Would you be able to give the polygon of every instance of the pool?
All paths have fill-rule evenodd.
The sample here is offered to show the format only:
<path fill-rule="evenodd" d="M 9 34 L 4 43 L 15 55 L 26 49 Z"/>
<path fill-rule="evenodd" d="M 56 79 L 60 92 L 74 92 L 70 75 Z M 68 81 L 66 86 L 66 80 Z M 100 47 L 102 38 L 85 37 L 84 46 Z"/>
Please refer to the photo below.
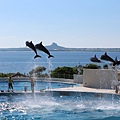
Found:
<path fill-rule="evenodd" d="M 120 101 L 119 96 L 113 95 L 107 95 L 107 94 L 101 97 L 94 95 L 96 94 L 90 93 L 82 93 L 78 95 L 80 96 L 57 96 L 45 95 L 33 94 L 11 95 L 3 96 L 5 95 L 0 96 L 0 119 L 3 120 L 116 120 L 120 119 Z"/>
<path fill-rule="evenodd" d="M 36 92 L 37 91 L 38 91 L 42 89 L 55 88 L 62 88 L 69 87 L 74 85 L 78 85 L 76 84 L 72 84 L 60 82 L 56 82 L 42 81 L 37 81 L 36 79 L 35 83 L 35 87 L 34 87 Z M 13 85 L 14 89 L 14 90 L 18 91 L 17 90 L 21 91 L 19 90 L 23 91 L 25 86 L 26 86 L 28 91 L 31 90 L 31 85 L 30 81 L 23 80 L 19 81 L 21 80 L 17 81 L 14 81 Z M 4 91 L 8 90 L 8 82 L 6 81 L 0 81 L 0 90 L 6 90 Z"/>

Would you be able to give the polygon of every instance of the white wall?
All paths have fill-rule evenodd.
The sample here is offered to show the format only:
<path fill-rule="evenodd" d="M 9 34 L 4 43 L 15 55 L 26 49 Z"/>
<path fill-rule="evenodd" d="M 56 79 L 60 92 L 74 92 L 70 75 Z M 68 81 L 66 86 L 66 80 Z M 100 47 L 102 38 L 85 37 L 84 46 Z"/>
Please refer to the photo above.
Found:
<path fill-rule="evenodd" d="M 85 87 L 89 87 L 103 89 L 114 89 L 114 88 L 118 83 L 118 77 L 117 72 L 113 69 L 84 69 L 83 74 L 83 86 Z"/>
<path fill-rule="evenodd" d="M 84 84 L 83 83 L 83 75 L 74 74 L 74 83 Z"/>

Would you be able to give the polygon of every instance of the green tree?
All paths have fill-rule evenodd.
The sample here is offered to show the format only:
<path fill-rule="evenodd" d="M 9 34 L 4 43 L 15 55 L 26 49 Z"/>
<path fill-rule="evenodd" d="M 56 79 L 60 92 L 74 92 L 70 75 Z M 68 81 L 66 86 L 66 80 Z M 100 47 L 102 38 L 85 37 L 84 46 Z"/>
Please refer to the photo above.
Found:
<path fill-rule="evenodd" d="M 42 76 L 42 72 L 43 72 L 47 69 L 45 67 L 41 67 L 39 66 L 34 68 L 28 73 L 33 76 L 35 73 L 35 76 L 39 77 Z"/>
<path fill-rule="evenodd" d="M 73 67 L 69 67 L 63 66 L 65 67 L 58 67 L 51 72 L 51 77 L 58 78 L 64 78 L 69 79 L 67 78 L 72 79 L 73 78 L 73 74 L 77 74 L 78 70 L 77 72 L 77 67 L 71 68 Z"/>
<path fill-rule="evenodd" d="M 104 69 L 108 69 L 108 65 L 106 64 L 104 65 L 103 66 Z"/>
<path fill-rule="evenodd" d="M 73 74 L 78 74 L 78 70 L 77 66 L 76 66 L 72 68 L 73 70 Z"/>
<path fill-rule="evenodd" d="M 90 64 L 92 63 L 89 64 L 85 64 L 87 65 L 83 68 L 92 69 L 97 69 L 101 68 L 101 67 L 95 64 Z"/>

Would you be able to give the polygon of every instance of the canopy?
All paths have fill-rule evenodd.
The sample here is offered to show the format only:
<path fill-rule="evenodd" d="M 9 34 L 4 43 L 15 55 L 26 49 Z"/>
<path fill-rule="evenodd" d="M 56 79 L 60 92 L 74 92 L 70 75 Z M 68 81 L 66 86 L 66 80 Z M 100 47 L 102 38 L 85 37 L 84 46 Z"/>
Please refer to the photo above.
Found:
<path fill-rule="evenodd" d="M 17 73 L 9 77 L 30 77 L 30 76 L 23 74 L 22 74 L 18 72 Z"/>

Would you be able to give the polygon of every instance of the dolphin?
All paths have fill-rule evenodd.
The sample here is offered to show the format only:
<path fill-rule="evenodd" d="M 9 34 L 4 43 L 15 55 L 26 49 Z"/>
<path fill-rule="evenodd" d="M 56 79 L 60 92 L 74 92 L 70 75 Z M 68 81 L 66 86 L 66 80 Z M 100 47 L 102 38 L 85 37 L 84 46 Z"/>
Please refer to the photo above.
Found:
<path fill-rule="evenodd" d="M 31 42 L 26 41 L 26 46 L 27 46 L 33 50 L 36 54 L 34 58 L 34 59 L 38 57 L 42 57 L 39 55 L 38 55 L 35 47 L 33 43 L 32 44 L 32 40 Z"/>
<path fill-rule="evenodd" d="M 90 58 L 90 59 L 92 62 L 96 62 L 101 63 L 101 62 L 96 56 L 95 54 L 95 56 Z"/>
<path fill-rule="evenodd" d="M 115 62 L 110 56 L 109 57 L 105 51 L 105 54 L 101 56 L 101 60 L 104 60 L 109 61 L 113 63 Z"/>
<path fill-rule="evenodd" d="M 113 66 L 118 65 L 120 65 L 120 60 L 116 59 L 118 58 L 116 57 L 114 62 L 113 65 Z"/>
<path fill-rule="evenodd" d="M 40 43 L 35 45 L 35 48 L 44 52 L 49 55 L 48 58 L 53 57 L 55 56 L 52 56 L 48 50 L 42 45 L 42 42 L 40 42 Z"/>

